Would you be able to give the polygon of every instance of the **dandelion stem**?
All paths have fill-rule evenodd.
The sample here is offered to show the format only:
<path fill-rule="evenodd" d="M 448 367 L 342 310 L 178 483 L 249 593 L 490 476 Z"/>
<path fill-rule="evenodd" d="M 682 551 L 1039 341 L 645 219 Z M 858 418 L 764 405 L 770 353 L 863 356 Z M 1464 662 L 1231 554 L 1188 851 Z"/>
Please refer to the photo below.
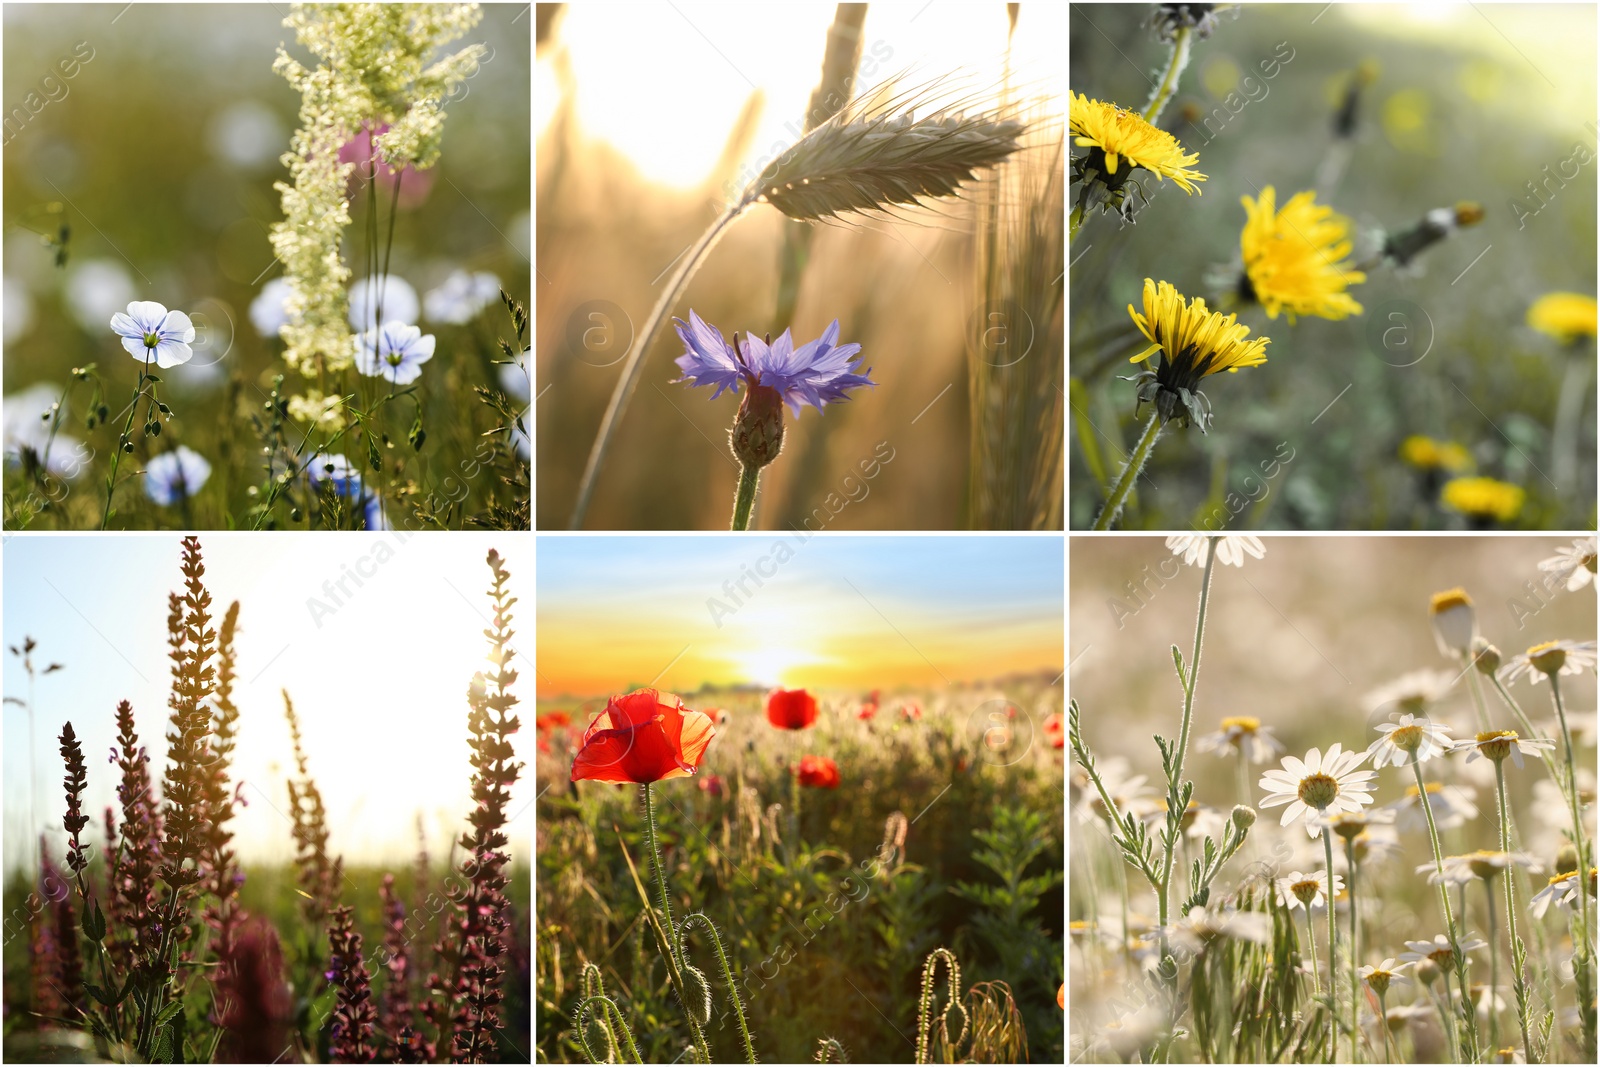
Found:
<path fill-rule="evenodd" d="M 1182 25 L 1176 30 L 1166 70 L 1162 79 L 1143 115 L 1146 122 L 1152 125 L 1156 124 L 1162 111 L 1174 92 L 1182 72 L 1188 62 L 1192 41 L 1192 28 Z"/>
<path fill-rule="evenodd" d="M 750 203 L 742 199 L 719 216 L 684 256 L 679 267 L 667 284 L 637 340 L 629 352 L 607 408 L 586 464 L 569 528 L 578 530 L 582 527 L 600 469 L 604 462 L 618 424 L 638 382 L 645 357 L 691 278 L 722 233 Z"/>
<path fill-rule="evenodd" d="M 1161 429 L 1160 413 L 1153 413 L 1134 449 L 1129 456 L 1117 481 L 1109 493 L 1105 504 L 1093 525 L 1095 531 L 1110 530 L 1116 521 L 1132 489 L 1133 484 L 1147 462 Z"/>
<path fill-rule="evenodd" d="M 1333 890 L 1334 882 L 1331 837 L 1331 831 L 1325 828 L 1321 831 L 1325 848 L 1326 873 L 1328 894 L 1327 901 L 1329 943 L 1328 950 L 1329 958 L 1330 1062 L 1336 1062 L 1339 1029 L 1336 966 L 1336 910 Z M 1354 1055 L 1354 1039 L 1352 1035 L 1352 1059 Z"/>
<path fill-rule="evenodd" d="M 761 468 L 755 466 L 745 465 L 741 469 L 730 529 L 734 531 L 744 531 L 748 529 L 761 475 Z"/>
<path fill-rule="evenodd" d="M 1425 816 L 1437 872 L 1440 877 L 1439 888 L 1441 903 L 1463 999 L 1463 1009 L 1470 1039 L 1471 1060 L 1476 1061 L 1477 1034 L 1475 1016 L 1466 975 L 1466 964 L 1460 945 L 1454 915 L 1449 900 L 1448 885 L 1443 879 L 1443 858 L 1439 835 L 1419 762 L 1414 755 L 1411 762 L 1418 787 L 1420 804 Z M 1454 1015 L 1452 1011 L 1448 1015 L 1451 1032 L 1456 1033 Z M 1464 1059 L 1469 1058 L 1462 1052 L 1459 1039 L 1457 1045 L 1458 1054 Z M 1448 979 L 1446 985 L 1448 1005 Z"/>

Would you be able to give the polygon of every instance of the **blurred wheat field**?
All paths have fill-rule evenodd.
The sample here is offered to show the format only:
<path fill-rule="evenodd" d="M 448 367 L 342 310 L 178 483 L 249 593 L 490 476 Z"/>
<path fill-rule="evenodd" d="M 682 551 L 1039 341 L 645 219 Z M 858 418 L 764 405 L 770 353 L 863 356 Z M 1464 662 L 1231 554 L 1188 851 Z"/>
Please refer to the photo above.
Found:
<path fill-rule="evenodd" d="M 672 312 L 759 334 L 792 328 L 797 342 L 816 336 L 835 318 L 879 386 L 788 422 L 784 456 L 764 473 L 754 526 L 771 529 L 955 528 L 964 526 L 1060 528 L 1061 220 L 1060 116 L 1033 104 L 1031 82 L 1000 98 L 1036 125 L 1020 154 L 958 196 L 935 199 L 926 207 L 801 226 L 765 204 L 746 212 L 716 245 Z M 536 321 L 540 404 L 538 524 L 547 530 L 569 522 L 585 457 L 621 364 L 671 268 L 754 173 L 749 162 L 778 117 L 763 90 L 738 82 L 742 107 L 728 126 L 682 114 L 669 120 L 699 142 L 721 145 L 714 165 L 694 179 L 661 179 L 672 153 L 657 151 L 655 174 L 582 121 L 596 86 L 581 79 L 584 37 L 567 42 L 558 19 L 540 48 L 538 179 L 541 294 Z M 644 356 L 644 373 L 601 476 L 586 525 L 604 528 L 720 528 L 740 470 L 725 446 L 733 404 L 675 384 L 670 359 L 682 350 L 669 331 Z M 833 84 L 863 90 L 916 62 L 898 36 L 910 13 L 868 8 L 857 69 Z M 828 35 L 798 36 L 786 29 L 785 57 L 822 96 L 838 71 L 824 65 Z M 1004 47 L 1008 16 L 1000 5 L 938 16 L 941 34 L 963 25 Z M 1026 356 L 984 361 L 985 308 L 998 307 Z M 994 93 L 1005 59 L 949 73 L 955 81 Z M 1037 51 L 1041 32 L 1024 17 L 1013 38 Z M 981 435 L 973 411 L 995 411 L 1004 425 Z M 907 81 L 917 83 L 948 76 L 930 62 Z M 799 117 L 780 132 L 779 151 L 803 129 Z M 634 124 L 661 120 L 643 100 Z M 635 47 L 626 30 L 609 29 L 619 48 Z"/>

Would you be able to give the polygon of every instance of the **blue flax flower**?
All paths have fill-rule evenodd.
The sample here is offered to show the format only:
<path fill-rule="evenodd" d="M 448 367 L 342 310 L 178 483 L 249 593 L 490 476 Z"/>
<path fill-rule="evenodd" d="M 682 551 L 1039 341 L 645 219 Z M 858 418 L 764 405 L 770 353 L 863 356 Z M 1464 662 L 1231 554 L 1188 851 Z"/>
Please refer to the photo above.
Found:
<path fill-rule="evenodd" d="M 181 311 L 169 311 L 162 304 L 151 301 L 133 301 L 128 306 L 127 313 L 115 313 L 110 321 L 113 331 L 123 338 L 123 347 L 137 359 L 145 363 L 153 362 L 159 368 L 171 368 L 190 361 L 193 354 L 190 344 L 195 338 L 196 332 L 189 317 Z"/>
<path fill-rule="evenodd" d="M 434 335 L 423 335 L 418 327 L 391 319 L 379 330 L 367 330 L 357 337 L 356 367 L 363 375 L 382 377 L 400 385 L 409 384 L 422 374 L 422 364 L 434 356 L 435 340 Z"/>
<path fill-rule="evenodd" d="M 821 411 L 828 402 L 846 400 L 850 389 L 877 384 L 870 380 L 870 367 L 865 374 L 853 373 L 861 348 L 860 344 L 838 344 L 840 326 L 836 318 L 820 338 L 795 348 L 788 329 L 775 341 L 764 341 L 749 334 L 741 338 L 735 333 L 738 349 L 724 341 L 721 333 L 691 310 L 689 323 L 673 320 L 686 352 L 675 361 L 684 374 L 678 381 L 689 381 L 695 386 L 716 385 L 713 400 L 725 390 L 737 390 L 740 383 L 775 391 L 798 418 L 803 404 L 809 404 Z"/>
<path fill-rule="evenodd" d="M 193 496 L 206 482 L 211 472 L 211 466 L 206 459 L 186 446 L 179 445 L 175 450 L 154 456 L 148 461 L 144 474 L 144 487 L 147 496 L 158 505 L 171 506 Z"/>

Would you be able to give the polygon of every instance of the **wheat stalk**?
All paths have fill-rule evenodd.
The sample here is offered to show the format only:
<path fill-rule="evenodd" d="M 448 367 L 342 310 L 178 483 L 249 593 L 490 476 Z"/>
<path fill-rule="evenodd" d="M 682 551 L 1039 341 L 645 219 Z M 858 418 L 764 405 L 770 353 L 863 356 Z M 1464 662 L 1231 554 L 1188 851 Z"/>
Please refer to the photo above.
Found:
<path fill-rule="evenodd" d="M 795 220 L 814 221 L 921 204 L 923 200 L 956 195 L 976 170 L 998 165 L 1017 150 L 1025 125 L 998 108 L 966 114 L 958 100 L 917 119 L 914 112 L 944 91 L 944 82 L 936 81 L 901 92 L 894 89 L 900 79 L 894 79 L 860 97 L 795 144 L 704 232 L 684 257 L 629 352 L 586 464 L 569 528 L 581 529 L 599 472 L 642 369 L 643 359 L 664 327 L 672 309 L 715 242 L 732 222 L 753 204 L 765 201 Z"/>

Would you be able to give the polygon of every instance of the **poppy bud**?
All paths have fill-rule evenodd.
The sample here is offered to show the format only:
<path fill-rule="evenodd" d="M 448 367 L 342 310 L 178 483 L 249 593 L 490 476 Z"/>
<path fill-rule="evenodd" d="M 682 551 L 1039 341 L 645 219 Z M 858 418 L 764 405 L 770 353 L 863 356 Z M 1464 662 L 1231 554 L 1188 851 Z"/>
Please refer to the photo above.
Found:
<path fill-rule="evenodd" d="M 781 452 L 784 433 L 782 394 L 778 390 L 757 384 L 748 387 L 739 407 L 730 436 L 730 444 L 735 455 L 742 465 L 748 468 L 761 469 L 773 462 Z"/>

